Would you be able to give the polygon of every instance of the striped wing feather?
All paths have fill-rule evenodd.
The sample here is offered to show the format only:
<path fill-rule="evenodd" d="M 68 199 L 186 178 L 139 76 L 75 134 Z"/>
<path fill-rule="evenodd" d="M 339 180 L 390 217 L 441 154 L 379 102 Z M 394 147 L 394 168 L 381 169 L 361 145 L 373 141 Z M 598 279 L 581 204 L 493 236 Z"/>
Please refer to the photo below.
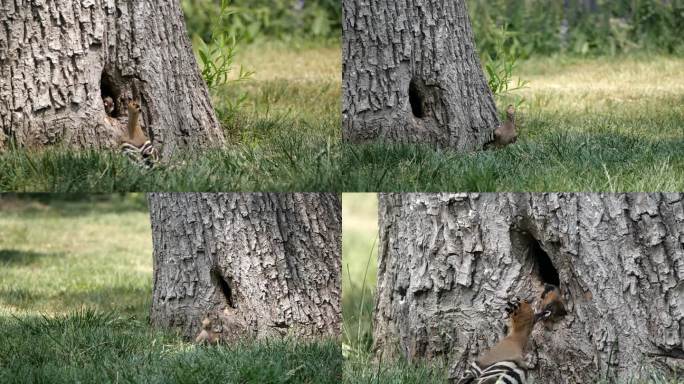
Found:
<path fill-rule="evenodd" d="M 514 361 L 501 361 L 484 368 L 479 367 L 476 363 L 471 363 L 463 378 L 457 384 L 526 384 L 526 371 L 522 368 Z"/>
<path fill-rule="evenodd" d="M 149 169 L 153 168 L 160 158 L 156 149 L 155 149 L 150 141 L 146 141 L 139 147 L 138 147 L 130 143 L 123 143 L 120 148 L 122 154 L 126 156 L 131 162 L 143 168 Z"/>

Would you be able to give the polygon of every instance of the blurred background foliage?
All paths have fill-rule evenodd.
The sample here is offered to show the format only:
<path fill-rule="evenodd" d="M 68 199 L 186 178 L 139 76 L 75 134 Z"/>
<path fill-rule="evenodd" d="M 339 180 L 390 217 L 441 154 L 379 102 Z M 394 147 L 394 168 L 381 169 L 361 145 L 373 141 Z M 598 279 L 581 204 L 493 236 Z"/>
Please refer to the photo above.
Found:
<path fill-rule="evenodd" d="M 224 26 L 227 32 L 236 37 L 242 42 L 249 43 L 264 39 L 276 39 L 287 41 L 298 39 L 303 40 L 339 40 L 341 33 L 341 22 L 342 16 L 340 0 L 230 0 L 230 16 L 226 18 Z M 191 36 L 197 36 L 206 41 L 210 41 L 212 33 L 211 25 L 221 6 L 221 0 L 183 0 L 182 4 L 186 20 L 186 25 Z"/>
<path fill-rule="evenodd" d="M 613 56 L 621 54 L 633 54 L 684 55 L 684 0 L 466 0 L 477 45 L 492 91 L 498 96 L 526 86 L 525 80 L 512 81 L 518 62 L 534 56 Z M 210 88 L 220 87 L 234 80 L 240 81 L 250 78 L 253 73 L 250 68 L 234 68 L 234 58 L 237 46 L 245 44 L 262 47 L 266 51 L 275 43 L 284 43 L 288 47 L 315 46 L 339 46 L 342 30 L 341 0 L 182 0 L 188 30 L 198 55 L 202 73 Z M 239 97 L 226 109 L 231 116 L 239 107 L 245 97 Z"/>
<path fill-rule="evenodd" d="M 684 1 L 680 0 L 467 0 L 479 52 L 493 52 L 503 39 L 510 53 L 523 59 L 535 55 L 550 55 L 560 53 L 578 55 L 610 55 L 640 51 L 656 52 L 663 54 L 684 54 Z"/>
<path fill-rule="evenodd" d="M 559 53 L 583 55 L 610 55 L 643 50 L 668 54 L 684 54 L 684 0 L 467 0 L 475 35 L 480 52 L 493 52 L 503 39 L 507 47 L 523 59 L 532 55 L 547 55 Z M 261 39 L 339 41 L 342 28 L 341 0 L 230 0 L 230 16 L 224 19 L 224 29 L 242 42 L 250 43 Z M 189 34 L 210 42 L 212 34 L 212 23 L 221 6 L 221 0 L 182 0 Z"/>

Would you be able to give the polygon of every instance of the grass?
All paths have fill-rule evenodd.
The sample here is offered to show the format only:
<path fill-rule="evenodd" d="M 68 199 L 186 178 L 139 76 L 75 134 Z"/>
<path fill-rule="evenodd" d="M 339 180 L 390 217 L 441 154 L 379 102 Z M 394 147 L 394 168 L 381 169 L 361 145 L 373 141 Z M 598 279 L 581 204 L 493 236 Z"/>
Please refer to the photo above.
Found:
<path fill-rule="evenodd" d="M 344 383 L 410 383 L 421 384 L 428 383 L 441 384 L 447 382 L 449 367 L 441 360 L 412 363 L 400 358 L 396 360 L 383 360 L 382 356 L 375 356 L 373 352 L 372 313 L 374 306 L 374 295 L 377 282 L 377 194 L 345 193 L 343 197 L 343 262 L 345 277 L 343 281 L 343 353 L 345 358 L 344 371 Z M 684 382 L 684 378 L 668 377 L 653 371 L 651 380 L 627 382 L 623 384 L 675 384 Z M 613 384 L 606 381 L 600 384 Z"/>
<path fill-rule="evenodd" d="M 251 79 L 212 90 L 212 100 L 227 137 L 227 145 L 222 149 L 180 154 L 169 160 L 169 164 L 149 172 L 138 169 L 117 153 L 108 151 L 72 151 L 59 148 L 50 148 L 42 151 L 10 150 L 0 154 L 0 190 L 11 191 L 90 192 L 139 191 L 341 191 L 340 105 L 341 63 L 339 46 L 315 44 L 296 46 L 279 43 L 264 43 L 245 47 L 238 56 L 236 63 L 256 72 Z M 235 107 L 243 97 L 245 102 Z"/>
<path fill-rule="evenodd" d="M 343 198 L 342 213 L 343 217 L 342 228 L 343 272 L 343 293 L 342 300 L 344 332 L 344 351 L 350 353 L 356 353 L 360 350 L 370 351 L 372 340 L 371 318 L 374 305 L 373 296 L 376 284 L 377 266 L 377 200 L 374 194 L 344 193 Z"/>
<path fill-rule="evenodd" d="M 3 198 L 0 202 L 0 349 L 0 382 L 100 383 L 117 382 L 184 383 L 197 382 L 274 383 L 339 383 L 343 363 L 338 343 L 333 341 L 306 343 L 294 340 L 269 340 L 216 347 L 199 347 L 183 340 L 174 333 L 151 329 L 147 324 L 151 298 L 152 250 L 149 220 L 144 195 L 109 196 L 89 195 L 61 197 L 39 196 L 34 199 Z"/>
<path fill-rule="evenodd" d="M 375 288 L 377 284 L 377 194 L 359 193 L 344 193 L 343 198 L 343 265 L 344 269 L 343 290 L 343 352 L 345 356 L 344 383 L 394 383 L 421 384 L 430 383 L 441 384 L 446 382 L 448 374 L 446 367 L 438 362 L 413 364 L 402 360 L 386 362 L 376 361 L 372 348 L 373 339 L 372 332 L 372 318 Z"/>
<path fill-rule="evenodd" d="M 499 111 L 508 104 L 524 99 L 523 107 L 519 109 L 519 138 L 516 144 L 501 150 L 462 154 L 413 145 L 395 145 L 377 142 L 357 146 L 345 145 L 343 149 L 345 179 L 344 191 L 528 191 L 684 191 L 684 81 L 681 77 L 684 59 L 659 57 L 624 57 L 583 59 L 556 57 L 534 59 L 521 63 L 519 74 L 522 79 L 530 81 L 529 87 L 498 98 Z"/>

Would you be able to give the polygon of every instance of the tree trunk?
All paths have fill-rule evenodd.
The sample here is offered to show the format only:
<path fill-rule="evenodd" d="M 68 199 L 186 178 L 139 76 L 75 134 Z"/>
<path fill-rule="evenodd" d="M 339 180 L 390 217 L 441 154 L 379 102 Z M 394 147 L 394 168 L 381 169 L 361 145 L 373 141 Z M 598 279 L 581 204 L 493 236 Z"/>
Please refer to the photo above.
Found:
<path fill-rule="evenodd" d="M 31 1 L 0 0 L 0 52 L 0 151 L 12 144 L 23 147 L 42 147 L 58 143 L 77 148 L 107 148 L 116 145 L 127 124 L 126 108 L 120 97 L 132 97 L 141 101 L 143 125 L 149 136 L 165 157 L 181 148 L 199 148 L 223 143 L 223 133 L 213 110 L 207 89 L 200 75 L 185 28 L 182 12 L 178 1 L 67 0 Z M 116 106 L 110 117 L 106 114 L 102 100 L 108 96 L 114 99 Z"/>
<path fill-rule="evenodd" d="M 492 138 L 493 131 L 499 124 L 494 101 L 475 49 L 470 23 L 464 0 L 409 0 L 398 2 L 391 0 L 343 0 L 344 21 L 343 26 L 343 134 L 346 141 L 359 142 L 379 138 L 399 142 L 422 143 L 464 151 L 480 149 Z"/>
<path fill-rule="evenodd" d="M 154 279 L 151 321 L 154 326 L 178 329 L 187 338 L 197 336 L 203 317 L 215 317 L 227 308 L 243 324 L 242 337 L 267 337 L 289 334 L 301 337 L 328 336 L 338 337 L 340 331 L 341 315 L 340 299 L 341 285 L 341 198 L 335 194 L 246 194 L 154 193 L 149 196 L 154 248 Z M 224 332 L 222 338 L 229 339 L 233 336 Z"/>
<path fill-rule="evenodd" d="M 569 314 L 552 326 L 537 325 L 527 348 L 531 376 L 541 383 L 589 383 L 605 377 L 624 380 L 633 375 L 646 374 L 650 368 L 681 369 L 684 356 L 684 195 L 676 194 L 381 194 L 379 211 L 380 235 L 378 286 L 374 327 L 377 352 L 386 356 L 400 353 L 411 359 L 442 357 L 449 359 L 451 379 L 458 379 L 467 363 L 501 339 L 504 322 L 502 315 L 505 302 L 510 297 L 538 298 L 540 283 L 560 284 Z"/>

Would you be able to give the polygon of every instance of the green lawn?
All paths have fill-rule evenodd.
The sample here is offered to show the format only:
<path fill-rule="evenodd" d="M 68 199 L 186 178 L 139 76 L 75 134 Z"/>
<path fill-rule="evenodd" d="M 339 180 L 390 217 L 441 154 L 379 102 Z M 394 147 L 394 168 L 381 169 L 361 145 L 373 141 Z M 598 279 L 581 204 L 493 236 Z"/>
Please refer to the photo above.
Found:
<path fill-rule="evenodd" d="M 684 185 L 684 58 L 644 57 L 586 58 L 540 58 L 521 63 L 517 74 L 524 80 L 530 81 L 528 88 L 512 92 L 496 99 L 500 111 L 514 101 L 525 100 L 518 112 L 519 138 L 517 143 L 502 150 L 463 154 L 412 145 L 391 145 L 377 142 L 358 146 L 344 145 L 345 191 L 647 191 L 682 191 Z"/>
<path fill-rule="evenodd" d="M 341 191 L 340 106 L 341 63 L 339 46 L 303 45 L 276 43 L 263 43 L 244 47 L 239 53 L 236 63 L 256 72 L 249 80 L 230 84 L 212 91 L 214 106 L 225 131 L 228 143 L 225 148 L 197 153 L 179 154 L 163 166 L 150 172 L 138 169 L 117 153 L 108 151 L 87 151 L 77 152 L 54 148 L 39 152 L 12 150 L 0 154 L 0 190 L 9 191 L 101 192 L 122 191 Z M 236 110 L 235 105 L 243 96 L 245 101 Z"/>
<path fill-rule="evenodd" d="M 345 278 L 343 282 L 343 318 L 344 322 L 343 353 L 345 358 L 344 369 L 344 383 L 441 384 L 446 383 L 448 378 L 448 366 L 442 361 L 427 361 L 416 363 L 411 363 L 401 359 L 392 361 L 374 355 L 372 348 L 372 313 L 374 306 L 373 295 L 377 282 L 377 194 L 345 193 L 343 197 L 343 262 Z M 650 381 L 636 381 L 623 384 L 671 384 L 684 383 L 684 378 L 667 378 L 656 372 Z"/>
<path fill-rule="evenodd" d="M 0 199 L 0 341 L 0 383 L 29 382 L 70 383 L 142 382 L 303 383 L 339 383 L 343 363 L 338 343 L 333 341 L 306 343 L 294 340 L 266 341 L 217 347 L 200 347 L 184 341 L 173 333 L 150 329 L 148 316 L 151 299 L 152 251 L 149 219 L 144 195 L 107 196 L 72 195 L 67 202 L 4 198 Z"/>

